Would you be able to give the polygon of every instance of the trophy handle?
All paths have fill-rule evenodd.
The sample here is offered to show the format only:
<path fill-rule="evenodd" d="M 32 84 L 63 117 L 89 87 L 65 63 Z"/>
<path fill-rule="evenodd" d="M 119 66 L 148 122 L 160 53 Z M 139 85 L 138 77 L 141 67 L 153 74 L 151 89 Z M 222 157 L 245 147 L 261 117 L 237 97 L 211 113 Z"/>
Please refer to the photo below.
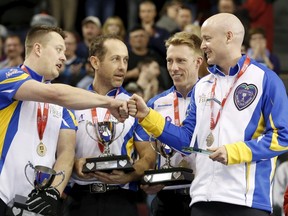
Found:
<path fill-rule="evenodd" d="M 89 132 L 88 131 L 88 125 L 91 126 L 95 127 L 93 126 L 95 125 L 91 122 L 87 121 L 86 126 L 85 125 L 86 132 L 90 138 L 94 140 L 95 141 L 97 141 L 97 139 L 91 136 Z"/>
<path fill-rule="evenodd" d="M 62 178 L 60 182 L 56 185 L 53 187 L 57 187 L 64 181 L 65 177 L 65 172 L 63 171 L 61 171 L 57 173 L 56 172 L 55 176 L 60 175 L 62 175 Z"/>
<path fill-rule="evenodd" d="M 119 138 L 122 134 L 125 128 L 125 123 L 123 121 L 123 125 L 122 130 L 119 135 L 115 138 L 113 139 L 115 140 Z M 118 121 L 116 124 L 119 123 Z"/>
<path fill-rule="evenodd" d="M 28 163 L 26 165 L 24 170 L 25 176 L 27 180 L 31 185 L 33 188 L 34 186 L 34 185 L 30 180 L 27 175 L 27 170 L 28 166 L 34 170 L 35 172 L 35 167 L 33 165 L 29 160 Z"/>

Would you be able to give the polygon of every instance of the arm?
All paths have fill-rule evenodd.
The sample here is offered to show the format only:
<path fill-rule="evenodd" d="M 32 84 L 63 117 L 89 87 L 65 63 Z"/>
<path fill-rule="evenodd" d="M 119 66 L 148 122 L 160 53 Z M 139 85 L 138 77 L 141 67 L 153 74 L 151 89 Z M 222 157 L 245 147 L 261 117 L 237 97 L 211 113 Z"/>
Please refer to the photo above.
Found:
<path fill-rule="evenodd" d="M 113 99 L 109 97 L 99 95 L 85 90 L 62 84 L 46 84 L 42 83 L 32 80 L 28 80 L 21 85 L 17 91 L 13 98 L 22 101 L 26 100 L 44 102 L 57 104 L 64 107 L 74 109 L 85 109 L 95 107 L 100 107 L 107 108 L 111 111 L 112 115 L 116 117 L 119 121 L 123 122 L 127 117 L 127 106 L 125 101 Z"/>
<path fill-rule="evenodd" d="M 76 133 L 74 130 L 68 129 L 62 129 L 60 132 L 58 141 L 57 150 L 57 157 L 56 161 L 54 165 L 54 170 L 57 172 L 64 171 L 65 177 L 64 181 L 60 184 L 57 188 L 60 193 L 61 194 L 66 186 L 70 178 L 72 172 L 74 161 L 75 151 Z M 58 175 L 54 180 L 52 186 L 58 184 L 62 179 L 62 175 Z"/>
<path fill-rule="evenodd" d="M 191 105 L 186 118 L 184 121 L 182 126 L 175 126 L 172 122 L 166 121 L 164 117 L 159 113 L 153 109 L 149 109 L 144 100 L 138 95 L 134 94 L 128 102 L 129 115 L 135 116 L 139 118 L 139 122 L 142 127 L 146 130 L 154 135 L 158 139 L 162 142 L 179 151 L 181 151 L 184 146 L 189 146 L 190 144 L 192 135 L 196 124 L 195 115 L 195 104 L 192 100 Z"/>

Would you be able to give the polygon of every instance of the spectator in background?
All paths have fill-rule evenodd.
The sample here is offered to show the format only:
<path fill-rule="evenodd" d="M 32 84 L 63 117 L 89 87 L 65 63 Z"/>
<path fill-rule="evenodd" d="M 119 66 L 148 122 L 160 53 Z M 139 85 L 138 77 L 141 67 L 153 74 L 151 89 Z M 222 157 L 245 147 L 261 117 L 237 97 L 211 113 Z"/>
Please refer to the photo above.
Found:
<path fill-rule="evenodd" d="M 68 31 L 74 31 L 75 21 L 77 16 L 75 16 L 76 12 L 77 12 L 78 0 L 50 0 L 51 14 L 56 19 L 59 26 Z"/>
<path fill-rule="evenodd" d="M 160 67 L 157 61 L 152 58 L 146 57 L 148 58 L 146 58 L 139 62 L 137 66 L 140 72 L 140 74 L 136 84 L 142 88 L 144 92 L 143 97 L 144 101 L 146 102 L 157 94 L 158 94 L 159 86 L 158 76 L 160 75 Z"/>
<path fill-rule="evenodd" d="M 31 28 L 33 26 L 39 25 L 54 26 L 54 27 L 58 26 L 58 22 L 57 22 L 56 18 L 48 14 L 42 13 L 38 14 L 35 14 L 32 18 L 30 24 Z"/>
<path fill-rule="evenodd" d="M 23 55 L 24 51 L 24 47 L 21 41 L 21 40 L 20 36 L 16 35 L 8 35 L 5 40 L 4 43 L 4 55 L 7 57 L 2 61 L 0 63 L 0 69 L 5 68 L 17 66 L 23 63 L 24 60 Z"/>
<path fill-rule="evenodd" d="M 108 34 L 116 34 L 118 36 L 123 40 L 121 41 L 125 41 L 126 31 L 123 21 L 120 17 L 116 16 L 114 16 L 107 18 L 107 19 L 103 25 L 102 32 L 103 35 Z"/>
<path fill-rule="evenodd" d="M 183 5 L 182 4 L 180 0 L 174 0 L 170 1 L 167 1 L 160 12 L 160 17 L 158 21 L 156 22 L 156 26 L 167 30 L 170 33 L 174 32 L 177 30 L 178 26 L 176 19 L 178 12 L 179 8 Z"/>
<path fill-rule="evenodd" d="M 101 34 L 101 23 L 98 17 L 93 16 L 89 16 L 85 18 L 84 18 L 82 22 L 82 35 L 83 39 L 78 44 L 76 52 L 77 56 L 78 56 L 81 58 L 88 59 L 89 53 L 89 47 L 94 37 L 95 37 Z"/>
<path fill-rule="evenodd" d="M 130 94 L 134 94 L 134 93 L 142 97 L 144 96 L 144 90 L 135 82 L 131 82 L 125 86 L 126 91 L 130 93 Z"/>
<path fill-rule="evenodd" d="M 161 73 L 159 77 L 159 85 L 160 89 L 162 89 L 169 88 L 172 84 L 171 78 L 169 76 L 165 67 L 166 67 L 165 60 L 159 53 L 154 50 L 150 48 L 148 48 L 149 36 L 148 34 L 142 26 L 135 26 L 134 28 L 130 30 L 129 35 L 129 39 L 128 37 L 130 47 L 129 51 L 128 70 L 125 78 L 124 85 L 124 86 L 130 82 L 132 81 L 136 82 L 139 77 L 140 72 L 137 66 L 138 63 L 147 57 L 151 57 L 155 59 L 158 63 L 160 66 Z"/>
<path fill-rule="evenodd" d="M 91 84 L 93 82 L 94 76 L 95 74 L 92 66 L 91 65 L 89 60 L 88 59 L 85 63 L 85 67 L 86 75 L 77 83 L 77 87 L 80 88 L 84 89 L 88 89 L 88 88 Z"/>
<path fill-rule="evenodd" d="M 247 34 L 249 30 L 250 26 L 249 14 L 248 14 L 247 10 L 241 9 L 239 9 L 239 4 L 238 6 L 237 0 L 218 0 L 217 9 L 219 13 L 229 13 L 233 14 L 239 18 L 243 25 L 246 33 L 244 37 L 244 43 L 248 43 L 249 39 Z"/>
<path fill-rule="evenodd" d="M 267 46 L 266 34 L 264 29 L 262 28 L 251 28 L 249 31 L 249 43 L 250 47 L 247 51 L 247 55 L 254 59 L 258 62 L 266 66 L 270 69 L 274 71 L 279 75 L 281 70 L 280 67 L 280 61 L 278 57 L 270 52 Z"/>
<path fill-rule="evenodd" d="M 197 26 L 197 23 L 194 23 L 193 20 L 193 15 L 191 9 L 188 7 L 183 5 L 178 11 L 178 12 L 177 16 L 176 21 L 178 25 L 178 29 L 175 31 L 178 32 L 183 31 L 185 26 L 189 24 L 196 24 Z"/>
<path fill-rule="evenodd" d="M 0 24 L 0 62 L 4 60 L 5 59 L 4 48 L 4 41 L 8 34 L 7 29 L 6 27 Z"/>
<path fill-rule="evenodd" d="M 245 0 L 241 7 L 241 9 L 247 10 L 248 12 L 250 23 L 250 28 L 260 27 L 265 29 L 266 35 L 267 43 L 267 47 L 271 53 L 273 49 L 274 35 L 274 19 L 273 6 L 273 2 L 276 0 Z"/>
<path fill-rule="evenodd" d="M 95 16 L 99 18 L 102 24 L 103 23 L 104 23 L 108 17 L 112 16 L 114 15 L 115 7 L 115 0 L 86 0 L 85 5 L 85 10 L 86 16 Z"/>
<path fill-rule="evenodd" d="M 148 47 L 153 49 L 159 53 L 164 59 L 166 55 L 165 42 L 165 41 L 170 36 L 169 32 L 162 28 L 158 27 L 155 25 L 155 21 L 157 14 L 156 5 L 150 0 L 145 0 L 139 4 L 139 16 L 141 24 L 141 25 L 149 35 L 149 40 Z"/>
<path fill-rule="evenodd" d="M 193 24 L 187 24 L 184 28 L 183 32 L 184 31 L 195 34 L 196 35 L 199 37 L 201 37 L 201 29 L 199 25 Z"/>
<path fill-rule="evenodd" d="M 74 86 L 86 75 L 85 66 L 86 59 L 78 57 L 76 54 L 77 44 L 77 38 L 75 34 L 73 32 L 65 31 L 66 38 L 64 39 L 66 48 L 65 52 L 66 62 L 65 60 L 65 65 L 62 70 L 59 76 L 53 81 L 55 82 L 67 84 Z"/>

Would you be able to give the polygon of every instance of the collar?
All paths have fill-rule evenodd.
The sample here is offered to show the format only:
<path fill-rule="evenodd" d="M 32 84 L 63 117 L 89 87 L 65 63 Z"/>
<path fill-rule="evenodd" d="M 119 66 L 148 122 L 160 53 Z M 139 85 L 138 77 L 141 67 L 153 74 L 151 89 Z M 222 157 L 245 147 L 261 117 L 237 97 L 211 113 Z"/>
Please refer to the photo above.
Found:
<path fill-rule="evenodd" d="M 176 86 L 172 86 L 171 91 L 172 92 L 176 91 L 178 99 L 179 98 L 184 98 L 185 96 L 182 95 L 176 88 Z M 190 97 L 191 97 L 192 91 L 192 90 L 194 86 L 193 86 L 188 93 L 186 97 Z"/>
<path fill-rule="evenodd" d="M 44 77 L 38 74 L 27 66 L 25 65 L 23 66 L 27 69 L 28 73 L 32 78 L 33 79 L 39 82 L 42 82 L 44 78 Z M 23 64 L 19 65 L 19 68 L 24 71 L 26 74 L 26 71 L 22 69 L 21 69 L 22 65 Z"/>
<path fill-rule="evenodd" d="M 243 65 L 246 58 L 246 55 L 242 55 L 242 56 L 239 60 L 236 65 L 230 68 L 229 72 L 229 76 L 233 76 L 239 72 L 242 66 Z M 218 65 L 214 65 L 210 67 L 208 67 L 208 71 L 213 74 L 216 75 L 225 76 L 225 75 L 220 69 Z"/>
<path fill-rule="evenodd" d="M 116 95 L 117 91 L 118 88 L 115 88 L 111 90 L 105 95 L 107 96 L 114 97 Z M 97 93 L 93 88 L 93 84 L 89 84 L 91 85 L 88 87 L 88 90 L 93 92 Z M 124 90 L 122 86 L 121 85 L 118 95 L 122 92 L 124 91 L 122 90 Z"/>

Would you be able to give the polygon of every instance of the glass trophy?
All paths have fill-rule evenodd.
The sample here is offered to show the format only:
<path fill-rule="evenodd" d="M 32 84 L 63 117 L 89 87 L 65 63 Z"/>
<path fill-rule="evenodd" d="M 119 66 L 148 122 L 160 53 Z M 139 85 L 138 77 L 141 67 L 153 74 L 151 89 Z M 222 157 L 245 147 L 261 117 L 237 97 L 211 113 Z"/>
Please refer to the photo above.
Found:
<path fill-rule="evenodd" d="M 65 179 L 65 175 L 63 171 L 56 173 L 56 171 L 48 167 L 39 165 L 35 166 L 29 161 L 24 170 L 27 181 L 37 190 L 43 190 L 50 187 L 52 183 L 57 175 L 62 175 L 62 179 L 61 180 L 58 184 L 53 187 L 55 187 L 59 186 L 64 180 Z M 26 204 L 27 198 L 27 197 L 20 195 L 16 195 L 14 199 L 8 205 L 9 209 L 8 210 L 7 215 L 12 216 L 36 216 L 42 215 L 30 211 L 29 212 Z M 30 179 L 27 174 L 27 168 L 29 167 L 34 170 L 33 183 Z"/>
<path fill-rule="evenodd" d="M 86 162 L 83 166 L 82 172 L 85 173 L 100 171 L 109 173 L 113 170 L 123 170 L 124 172 L 128 172 L 135 171 L 130 161 L 130 158 L 126 155 L 115 155 L 110 152 L 110 147 L 111 143 L 120 137 L 124 130 L 125 125 L 123 122 L 123 127 L 121 132 L 116 138 L 116 125 L 120 122 L 114 121 L 102 121 L 104 122 L 99 122 L 95 124 L 87 121 L 86 127 L 86 131 L 90 137 L 97 142 L 104 146 L 104 149 L 100 156 L 92 158 L 86 158 Z M 87 127 L 93 126 L 97 139 L 90 134 L 89 133 Z"/>
<path fill-rule="evenodd" d="M 151 185 L 158 184 L 162 184 L 166 186 L 175 185 L 184 185 L 189 184 L 193 181 L 194 177 L 193 171 L 190 167 L 188 162 L 183 158 L 183 159 L 177 167 L 171 165 L 171 158 L 175 155 L 176 151 L 165 144 L 160 142 L 161 141 L 157 140 L 155 142 L 155 148 L 151 142 L 152 147 L 157 154 L 159 154 L 165 158 L 165 162 L 164 165 L 162 165 L 160 169 L 156 170 L 148 170 L 144 172 L 144 176 L 141 181 L 141 184 L 147 184 Z"/>

